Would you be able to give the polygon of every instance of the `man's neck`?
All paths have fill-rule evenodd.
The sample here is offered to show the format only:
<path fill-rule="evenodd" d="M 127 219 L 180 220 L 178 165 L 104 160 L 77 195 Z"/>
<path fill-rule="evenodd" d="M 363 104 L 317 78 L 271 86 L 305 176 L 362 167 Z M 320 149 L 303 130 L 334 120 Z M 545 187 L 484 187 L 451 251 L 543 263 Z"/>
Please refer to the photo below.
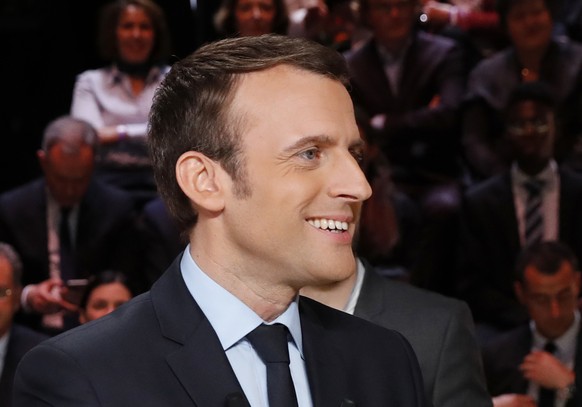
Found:
<path fill-rule="evenodd" d="M 312 286 L 304 287 L 300 290 L 300 294 L 313 299 L 338 310 L 344 310 L 356 283 L 357 277 L 356 269 L 347 279 L 331 284 L 320 286 Z"/>

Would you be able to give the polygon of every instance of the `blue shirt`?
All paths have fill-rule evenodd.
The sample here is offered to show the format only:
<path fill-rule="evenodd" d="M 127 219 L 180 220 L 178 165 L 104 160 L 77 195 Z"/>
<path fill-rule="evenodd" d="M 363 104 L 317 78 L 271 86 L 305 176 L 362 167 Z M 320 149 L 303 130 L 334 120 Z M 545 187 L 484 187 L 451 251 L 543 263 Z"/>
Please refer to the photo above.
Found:
<path fill-rule="evenodd" d="M 188 245 L 181 260 L 181 273 L 189 291 L 209 321 L 216 333 L 239 382 L 251 406 L 256 407 L 269 407 L 267 394 L 266 375 L 266 367 L 245 337 L 258 326 L 265 322 L 252 310 L 240 300 L 213 280 L 200 269 L 193 259 L 190 253 L 190 245 Z M 289 341 L 290 368 L 296 392 L 299 407 L 312 407 L 312 403 L 302 346 L 301 328 L 297 300 L 290 304 L 286 311 L 269 324 L 283 323 L 289 330 L 294 341 Z"/>

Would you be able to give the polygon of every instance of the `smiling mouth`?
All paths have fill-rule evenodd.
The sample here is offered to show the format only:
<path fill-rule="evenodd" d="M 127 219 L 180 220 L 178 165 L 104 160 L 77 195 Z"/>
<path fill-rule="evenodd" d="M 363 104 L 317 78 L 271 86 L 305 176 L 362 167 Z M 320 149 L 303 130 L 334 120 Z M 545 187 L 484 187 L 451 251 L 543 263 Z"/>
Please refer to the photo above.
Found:
<path fill-rule="evenodd" d="M 329 219 L 308 219 L 308 223 L 314 227 L 319 229 L 324 230 L 332 231 L 338 233 L 347 231 L 349 226 L 347 222 L 340 221 Z"/>

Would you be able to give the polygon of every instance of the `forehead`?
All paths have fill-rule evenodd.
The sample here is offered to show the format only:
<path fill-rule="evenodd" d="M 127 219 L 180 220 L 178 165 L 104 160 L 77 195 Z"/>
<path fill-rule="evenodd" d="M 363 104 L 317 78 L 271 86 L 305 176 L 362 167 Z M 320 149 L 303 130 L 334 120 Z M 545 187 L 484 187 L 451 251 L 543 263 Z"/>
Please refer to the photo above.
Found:
<path fill-rule="evenodd" d="M 278 138 L 284 134 L 300 136 L 320 134 L 333 135 L 347 135 L 359 137 L 355 120 L 352 101 L 345 87 L 340 82 L 321 75 L 285 65 L 280 65 L 273 68 L 243 75 L 235 90 L 231 110 L 231 117 L 238 118 L 244 130 L 253 133 L 263 131 L 265 137 Z"/>
<path fill-rule="evenodd" d="M 517 0 L 510 3 L 508 10 L 508 16 L 511 16 L 522 13 L 532 10 L 546 9 L 546 4 L 544 0 Z"/>
<path fill-rule="evenodd" d="M 543 103 L 537 100 L 525 99 L 527 100 L 522 100 L 514 104 L 510 110 L 510 116 L 514 118 L 525 117 L 540 116 L 544 116 L 552 110 Z"/>
<path fill-rule="evenodd" d="M 526 267 L 524 275 L 525 286 L 531 291 L 547 291 L 549 292 L 561 289 L 572 284 L 577 274 L 570 263 L 566 261 L 563 261 L 560 266 L 558 272 L 553 275 L 548 275 L 541 272 L 533 265 Z"/>

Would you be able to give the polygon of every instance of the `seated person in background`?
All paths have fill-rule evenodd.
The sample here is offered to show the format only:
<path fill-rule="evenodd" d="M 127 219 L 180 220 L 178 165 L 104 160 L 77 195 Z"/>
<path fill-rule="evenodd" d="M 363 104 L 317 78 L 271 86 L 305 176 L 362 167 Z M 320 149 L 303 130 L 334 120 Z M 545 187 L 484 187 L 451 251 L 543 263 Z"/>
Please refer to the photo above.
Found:
<path fill-rule="evenodd" d="M 121 272 L 110 270 L 105 270 L 95 275 L 91 276 L 83 294 L 79 306 L 79 322 L 83 324 L 101 317 L 108 314 L 132 298 L 133 294 L 127 280 L 127 276 Z"/>
<path fill-rule="evenodd" d="M 556 140 L 555 157 L 559 163 L 569 159 L 570 155 L 577 151 L 582 151 L 582 144 L 576 140 L 582 131 L 582 91 L 582 45 L 561 37 L 552 36 L 553 21 L 550 0 L 499 0 L 497 6 L 502 26 L 509 36 L 511 45 L 480 62 L 470 73 L 463 111 L 463 123 L 462 144 L 470 183 L 478 182 L 508 169 L 512 159 L 511 150 L 503 137 L 503 114 L 511 94 L 519 83 L 530 81 L 544 81 L 550 86 L 556 101 L 556 118 L 560 128 L 560 137 Z M 577 144 L 581 144 L 578 150 L 573 149 Z"/>
<path fill-rule="evenodd" d="M 18 315 L 18 320 L 36 329 L 49 330 L 51 334 L 66 329 L 63 311 L 75 312 L 77 307 L 60 298 L 68 279 L 86 278 L 101 269 L 114 268 L 128 273 L 136 285 L 141 283 L 137 268 L 137 241 L 134 209 L 132 199 L 126 192 L 100 182 L 93 175 L 95 153 L 98 145 L 97 134 L 89 123 L 65 115 L 56 119 L 47 125 L 43 136 L 42 147 L 37 154 L 44 176 L 0 195 L 0 240 L 11 244 L 20 255 L 24 266 L 23 279 L 24 291 L 22 297 L 23 306 Z"/>
<path fill-rule="evenodd" d="M 19 256 L 10 245 L 0 242 L 0 406 L 5 407 L 12 407 L 12 388 L 17 364 L 27 351 L 49 337 L 21 325 L 14 323 L 13 319 L 20 306 L 20 295 L 22 288 L 20 281 L 22 276 L 22 264 Z"/>
<path fill-rule="evenodd" d="M 217 32 L 224 37 L 245 36 L 254 36 L 271 33 L 286 35 L 288 30 L 289 22 L 289 18 L 286 6 L 284 0 L 223 0 L 221 5 L 215 15 L 214 21 Z"/>
<path fill-rule="evenodd" d="M 523 405 L 543 407 L 576 407 L 582 405 L 582 392 L 577 389 L 582 389 L 582 334 L 580 330 L 580 314 L 578 307 L 581 277 L 577 258 L 567 245 L 556 241 L 546 241 L 537 243 L 524 249 L 517 261 L 514 286 L 517 297 L 527 311 L 528 321 L 489 343 L 482 349 L 484 366 L 488 386 L 496 407 Z"/>
<path fill-rule="evenodd" d="M 560 240 L 570 245 L 578 256 L 582 256 L 582 177 L 559 168 L 554 158 L 553 149 L 556 133 L 555 124 L 554 101 L 547 85 L 541 82 L 527 82 L 517 86 L 510 98 L 505 117 L 505 136 L 512 148 L 514 158 L 511 168 L 496 176 L 471 188 L 466 192 L 460 223 L 461 228 L 458 249 L 458 295 L 468 302 L 476 322 L 478 334 L 482 334 L 484 339 L 497 332 L 510 329 L 526 321 L 527 313 L 515 296 L 513 289 L 513 271 L 518 253 L 526 246 L 536 240 Z"/>
<path fill-rule="evenodd" d="M 360 257 L 352 273 L 348 278 L 329 285 L 303 287 L 301 294 L 333 307 L 402 333 L 410 342 L 418 358 L 423 376 L 426 395 L 435 407 L 472 407 L 491 406 L 491 399 L 486 388 L 479 350 L 475 336 L 474 325 L 469 309 L 465 303 L 430 291 L 415 287 L 407 283 L 382 277 L 366 260 Z"/>
<path fill-rule="evenodd" d="M 100 16 L 99 41 L 100 52 L 105 60 L 110 61 L 110 65 L 99 69 L 85 71 L 77 77 L 72 98 L 71 115 L 89 122 L 96 128 L 101 146 L 97 163 L 97 175 L 107 182 L 132 192 L 138 210 L 144 202 L 155 196 L 156 190 L 146 144 L 146 126 L 154 92 L 169 68 L 165 63 L 169 47 L 169 39 L 163 11 L 151 0 L 117 0 L 105 5 Z"/>
<path fill-rule="evenodd" d="M 141 241 L 141 249 L 143 265 L 141 267 L 142 273 L 147 280 L 148 287 L 150 287 L 184 249 L 187 243 L 187 237 L 181 236 L 179 227 L 174 218 L 173 219 L 161 197 L 157 197 L 145 205 L 139 217 L 138 222 L 139 234 Z"/>
<path fill-rule="evenodd" d="M 375 130 L 370 126 L 369 117 L 360 107 L 356 106 L 355 110 L 356 120 L 361 136 L 366 142 L 366 151 L 362 165 L 362 169 L 373 190 L 372 196 L 364 202 L 359 225 L 360 231 L 357 242 L 356 251 L 370 262 L 381 275 L 408 280 L 418 257 L 418 236 L 422 223 L 421 213 L 416 202 L 394 186 L 390 165 L 384 154 L 375 142 L 372 135 Z"/>
<path fill-rule="evenodd" d="M 351 73 L 352 95 L 355 104 L 364 109 L 371 119 L 370 123 L 377 130 L 375 142 L 387 157 L 391 167 L 392 179 L 397 189 L 404 192 L 416 202 L 420 209 L 423 220 L 423 229 L 419 238 L 426 261 L 420 273 L 424 275 L 443 274 L 448 267 L 449 245 L 455 239 L 447 234 L 455 230 L 449 226 L 450 219 L 458 212 L 461 191 L 460 172 L 458 109 L 464 93 L 465 75 L 462 65 L 463 54 L 457 43 L 448 38 L 423 32 L 417 28 L 417 21 L 420 4 L 418 0 L 393 1 L 389 0 L 360 0 L 361 19 L 374 35 L 360 47 L 345 54 Z"/>

